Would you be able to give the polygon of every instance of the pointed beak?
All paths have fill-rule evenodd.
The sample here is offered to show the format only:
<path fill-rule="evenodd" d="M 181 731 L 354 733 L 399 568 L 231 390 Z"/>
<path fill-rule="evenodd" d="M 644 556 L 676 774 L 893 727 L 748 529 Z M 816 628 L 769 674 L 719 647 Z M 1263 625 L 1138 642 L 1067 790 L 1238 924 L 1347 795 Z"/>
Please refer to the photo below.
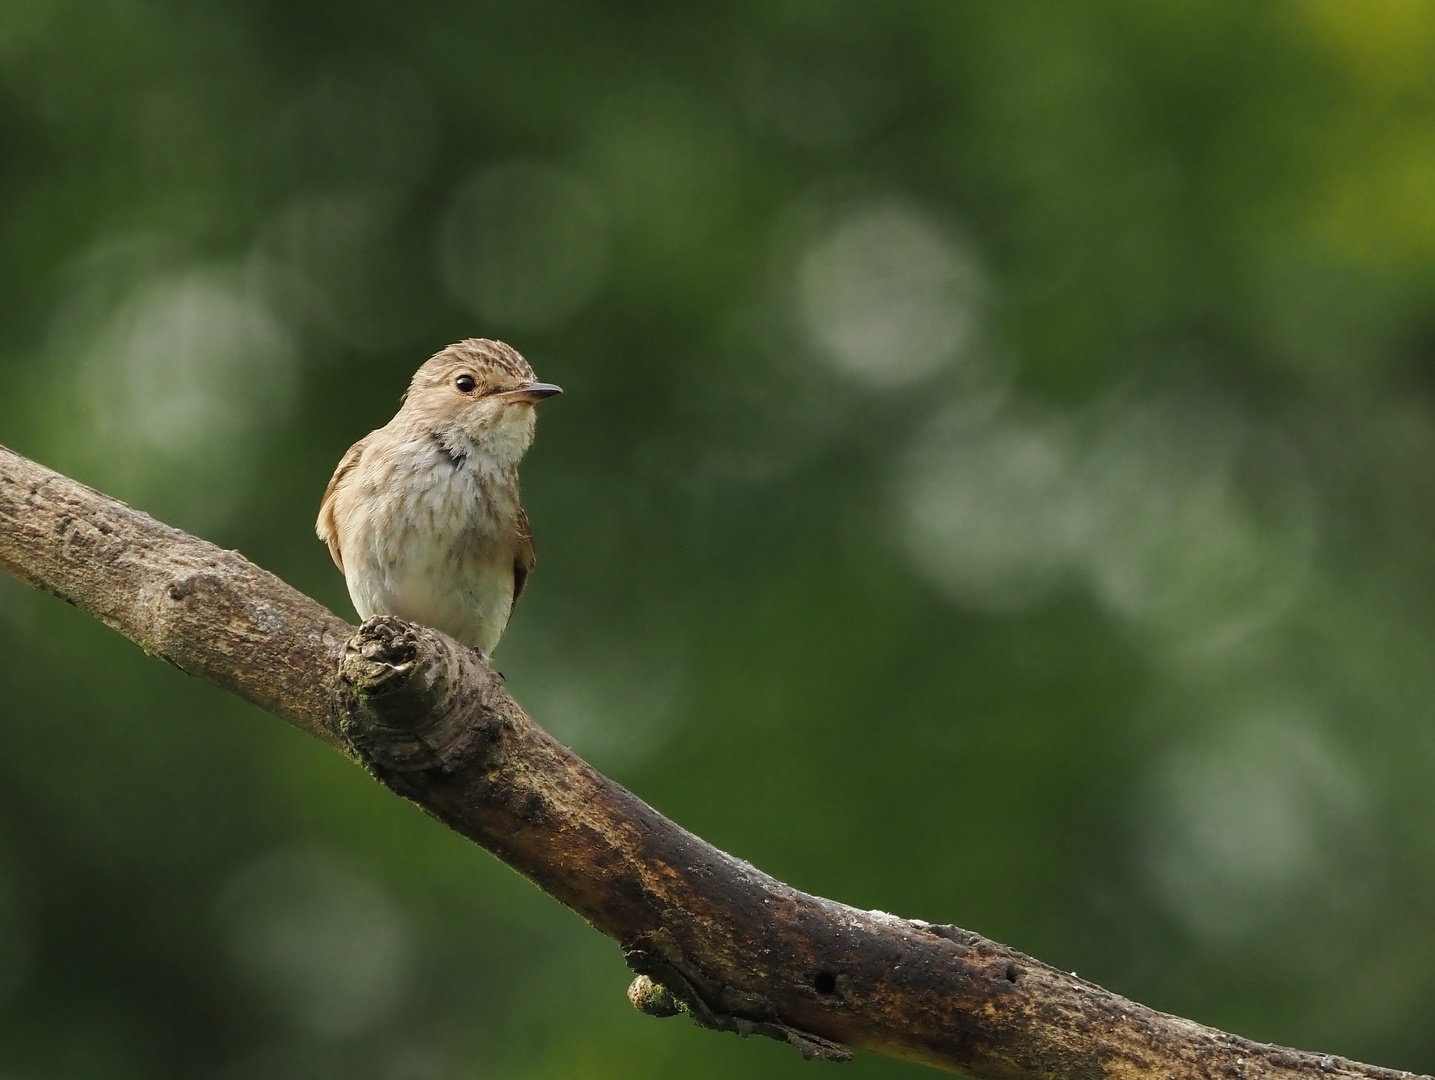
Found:
<path fill-rule="evenodd" d="M 503 392 L 500 396 L 510 401 L 534 404 L 542 400 L 562 393 L 561 387 L 553 384 L 538 382 L 531 382 L 509 391 Z"/>

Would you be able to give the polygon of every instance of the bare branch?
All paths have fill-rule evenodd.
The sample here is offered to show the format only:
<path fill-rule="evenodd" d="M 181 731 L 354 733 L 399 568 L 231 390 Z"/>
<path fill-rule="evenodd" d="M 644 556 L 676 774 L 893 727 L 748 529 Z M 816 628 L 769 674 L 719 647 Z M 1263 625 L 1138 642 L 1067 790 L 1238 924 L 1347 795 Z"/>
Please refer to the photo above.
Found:
<path fill-rule="evenodd" d="M 1152 1010 L 965 930 L 856 909 L 797 891 L 690 834 L 582 761 L 532 723 L 478 656 L 437 632 L 383 616 L 357 630 L 234 552 L 220 550 L 0 447 L 0 568 L 72 603 L 179 667 L 265 708 L 355 758 L 385 785 L 500 857 L 620 944 L 638 978 L 628 992 L 636 1007 L 655 1016 L 685 1012 L 702 1027 L 781 1038 L 812 1058 L 844 1059 L 852 1045 L 989 1079 L 1270 1080 L 1303 1077 L 1397 1080 L 1412 1074 L 1256 1043 Z"/>

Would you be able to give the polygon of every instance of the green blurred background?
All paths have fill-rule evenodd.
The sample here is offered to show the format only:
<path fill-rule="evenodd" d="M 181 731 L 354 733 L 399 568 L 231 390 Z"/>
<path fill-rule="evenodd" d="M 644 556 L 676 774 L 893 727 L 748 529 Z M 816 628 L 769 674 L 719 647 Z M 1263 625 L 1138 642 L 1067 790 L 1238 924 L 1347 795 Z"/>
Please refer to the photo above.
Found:
<path fill-rule="evenodd" d="M 541 563 L 497 658 L 515 694 L 551 731 L 683 825 L 799 887 L 865 907 L 962 924 L 1158 1007 L 1255 1037 L 1431 1072 L 1435 1057 L 1435 3 L 1383 0 L 611 4 L 4 0 L 0 7 L 0 442 L 246 555 L 353 619 L 341 579 L 311 529 L 321 491 L 344 448 L 390 416 L 413 367 L 452 339 L 500 335 L 568 393 L 545 407 L 523 478 Z M 280 722 L 150 659 L 91 619 L 4 578 L 0 596 L 0 1079 L 280 1080 L 826 1075 L 786 1048 L 637 1016 L 618 949 L 526 883 Z M 918 1076 L 918 1068 L 862 1054 L 844 1077 Z"/>

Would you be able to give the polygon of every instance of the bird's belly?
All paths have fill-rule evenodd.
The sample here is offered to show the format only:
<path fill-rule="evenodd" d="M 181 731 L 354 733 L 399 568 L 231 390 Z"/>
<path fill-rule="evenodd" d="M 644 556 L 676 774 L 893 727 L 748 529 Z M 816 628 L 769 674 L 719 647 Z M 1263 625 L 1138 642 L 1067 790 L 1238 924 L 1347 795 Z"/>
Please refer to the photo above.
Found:
<path fill-rule="evenodd" d="M 513 554 L 502 552 L 500 544 L 481 544 L 471 533 L 464 543 L 448 543 L 426 538 L 414 530 L 404 530 L 404 534 L 383 539 L 368 550 L 362 566 L 349 576 L 349 590 L 356 609 L 363 619 L 376 614 L 391 614 L 438 629 L 489 656 L 506 627 L 512 604 L 513 578 Z"/>

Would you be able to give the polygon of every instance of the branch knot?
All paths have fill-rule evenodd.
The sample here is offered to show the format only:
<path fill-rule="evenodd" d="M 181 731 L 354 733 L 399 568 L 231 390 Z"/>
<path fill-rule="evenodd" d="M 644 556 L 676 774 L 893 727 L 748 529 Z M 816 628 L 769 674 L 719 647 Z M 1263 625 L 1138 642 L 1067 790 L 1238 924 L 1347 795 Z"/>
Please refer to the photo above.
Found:
<path fill-rule="evenodd" d="M 838 1043 L 780 1022 L 772 1003 L 751 994 L 742 1007 L 760 1014 L 758 1019 L 713 1008 L 679 967 L 685 960 L 665 928 L 642 937 L 625 949 L 625 959 L 631 969 L 639 973 L 628 989 L 627 996 L 637 1010 L 651 1016 L 667 1017 L 686 1012 L 697 1026 L 713 1030 L 731 1032 L 745 1038 L 752 1035 L 767 1037 L 794 1047 L 806 1058 L 840 1062 L 852 1060 L 852 1052 Z"/>
<path fill-rule="evenodd" d="M 360 759 L 373 768 L 405 773 L 432 770 L 453 773 L 481 758 L 493 758 L 504 727 L 501 679 L 474 653 L 437 631 L 385 614 L 368 619 L 346 644 L 340 662 L 339 729 Z"/>

